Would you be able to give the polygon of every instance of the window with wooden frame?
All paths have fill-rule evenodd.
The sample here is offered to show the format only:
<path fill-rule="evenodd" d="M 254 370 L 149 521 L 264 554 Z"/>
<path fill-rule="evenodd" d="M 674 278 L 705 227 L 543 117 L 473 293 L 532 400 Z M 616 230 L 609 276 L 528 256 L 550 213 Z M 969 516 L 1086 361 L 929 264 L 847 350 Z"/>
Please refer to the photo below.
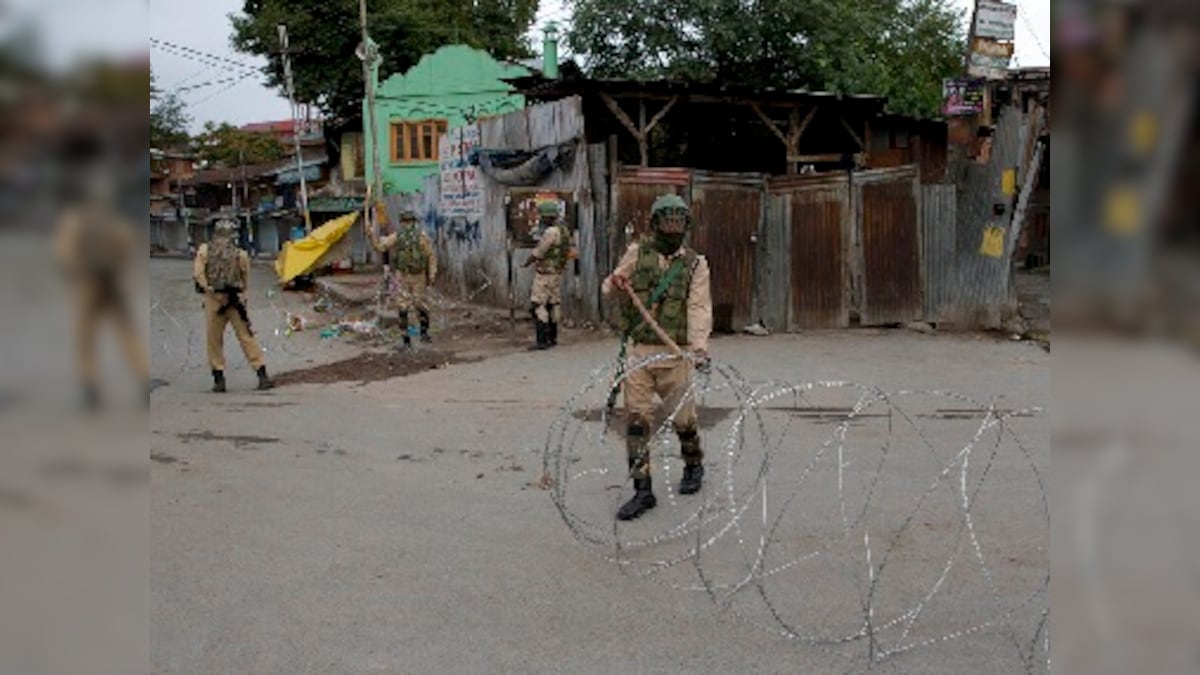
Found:
<path fill-rule="evenodd" d="M 438 149 L 439 136 L 446 133 L 449 123 L 445 120 L 414 121 L 394 122 L 390 126 L 391 163 L 435 161 L 439 158 Z"/>

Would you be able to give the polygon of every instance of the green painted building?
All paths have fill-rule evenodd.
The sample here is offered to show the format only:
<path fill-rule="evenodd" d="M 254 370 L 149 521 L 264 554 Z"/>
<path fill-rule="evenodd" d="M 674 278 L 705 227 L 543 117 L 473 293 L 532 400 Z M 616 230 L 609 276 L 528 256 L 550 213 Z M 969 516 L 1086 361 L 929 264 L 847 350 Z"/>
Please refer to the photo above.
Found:
<path fill-rule="evenodd" d="M 486 52 L 463 45 L 448 45 L 422 57 L 419 63 L 403 74 L 397 74 L 376 85 L 376 114 L 377 136 L 380 146 L 379 160 L 385 194 L 419 191 L 425 177 L 438 172 L 438 137 L 448 130 L 475 120 L 519 110 L 525 106 L 524 96 L 509 93 L 511 87 L 501 79 L 525 76 L 531 73 L 529 68 L 496 60 Z M 364 133 L 365 157 L 364 167 L 368 185 L 374 182 L 370 132 Z M 363 120 L 369 126 L 370 116 L 364 99 Z"/>

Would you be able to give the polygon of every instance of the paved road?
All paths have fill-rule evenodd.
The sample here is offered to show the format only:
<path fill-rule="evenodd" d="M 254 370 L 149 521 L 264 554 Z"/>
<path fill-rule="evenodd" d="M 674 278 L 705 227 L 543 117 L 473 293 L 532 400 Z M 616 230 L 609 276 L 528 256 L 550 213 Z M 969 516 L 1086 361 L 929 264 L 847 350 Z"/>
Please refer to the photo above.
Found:
<path fill-rule="evenodd" d="M 686 569 L 653 580 L 629 576 L 596 548 L 578 544 L 538 480 L 548 425 L 594 369 L 615 353 L 616 342 L 572 340 L 550 353 L 517 353 L 369 384 L 294 385 L 263 393 L 251 392 L 252 374 L 243 368 L 223 397 L 210 394 L 199 334 L 188 359 L 164 357 L 187 352 L 188 331 L 200 327 L 197 316 L 183 316 L 194 300 L 176 261 L 151 261 L 152 291 L 170 314 L 151 312 L 155 375 L 171 382 L 155 392 L 152 406 L 151 569 L 152 664 L 154 673 L 593 673 L 864 672 L 863 645 L 837 654 L 783 638 L 715 606 L 705 594 L 671 588 L 689 576 Z M 752 382 L 850 380 L 892 389 L 949 389 L 1011 407 L 1049 405 L 1049 356 L 1035 346 L 972 336 L 866 331 L 715 339 L 711 353 Z M 1047 534 L 1025 516 L 1037 495 L 1017 453 L 996 462 L 980 501 L 982 547 L 1000 560 L 997 583 L 1018 586 L 1041 574 Z M 895 656 L 879 672 L 966 673 L 1025 672 L 1008 633 L 988 632 Z M 861 597 L 832 583 L 838 572 L 820 569 L 775 590 L 795 625 L 837 628 L 860 610 Z M 913 636 L 934 638 L 987 616 L 994 599 L 955 573 L 948 577 L 946 591 Z M 919 495 L 936 476 L 938 467 L 912 459 L 890 464 L 871 515 L 887 521 L 901 497 Z M 310 336 L 268 353 L 275 371 L 339 358 L 352 348 Z M 958 449 L 978 424 L 924 403 L 921 425 L 933 445 Z M 1048 466 L 1048 420 L 1042 416 L 1018 421 L 1035 465 Z M 899 555 L 888 573 L 922 575 L 944 554 Z M 805 420 L 788 438 L 810 449 L 831 430 L 827 420 Z M 726 415 L 706 432 L 715 487 L 722 459 L 715 445 L 737 415 Z M 578 509 L 606 509 L 617 497 L 602 486 L 576 496 Z M 771 467 L 777 486 L 795 482 L 802 465 L 798 455 Z M 665 501 L 641 527 L 665 529 L 682 509 Z M 583 463 L 620 465 L 620 441 L 612 440 Z M 829 492 L 814 495 L 788 522 L 833 505 Z M 899 432 L 894 456 L 916 458 L 921 440 Z M 255 295 L 254 320 L 265 329 L 280 312 Z M 947 541 L 935 514 L 920 513 L 918 520 L 941 535 L 919 541 Z M 864 421 L 861 436 L 874 444 L 885 421 Z M 886 592 L 905 594 L 905 577 L 891 577 Z M 813 482 L 834 485 L 828 465 Z M 754 620 L 767 615 L 747 605 L 741 613 Z M 844 396 L 812 399 L 844 407 Z M 241 363 L 230 339 L 231 364 Z M 720 409 L 720 393 L 708 405 Z"/>

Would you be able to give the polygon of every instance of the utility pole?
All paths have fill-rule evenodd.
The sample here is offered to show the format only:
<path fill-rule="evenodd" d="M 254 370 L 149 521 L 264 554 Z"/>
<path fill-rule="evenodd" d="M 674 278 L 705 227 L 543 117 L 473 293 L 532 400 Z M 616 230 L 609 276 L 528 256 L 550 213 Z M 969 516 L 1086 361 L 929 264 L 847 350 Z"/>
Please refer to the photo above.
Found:
<path fill-rule="evenodd" d="M 300 142 L 300 123 L 297 117 L 297 105 L 295 99 L 294 85 L 288 52 L 288 39 L 286 25 L 280 23 L 277 27 L 281 45 L 286 87 L 292 110 L 294 144 L 296 156 L 300 187 L 300 202 L 305 223 L 305 233 L 311 232 L 312 227 L 307 198 L 306 184 Z"/>
<path fill-rule="evenodd" d="M 383 201 L 381 167 L 379 159 L 378 134 L 375 105 L 375 90 L 380 58 L 375 43 L 370 39 L 367 28 L 367 15 L 366 0 L 359 0 L 360 22 L 362 35 L 361 52 L 359 56 L 363 62 L 363 73 L 367 102 L 367 115 L 368 135 L 363 136 L 370 139 L 371 151 L 372 184 L 366 191 L 373 198 L 365 200 L 364 220 L 368 212 L 373 209 L 375 200 Z M 373 248 L 367 245 L 367 259 L 372 262 L 374 258 Z M 369 235 L 373 238 L 378 235 L 378 223 L 375 222 Z"/>

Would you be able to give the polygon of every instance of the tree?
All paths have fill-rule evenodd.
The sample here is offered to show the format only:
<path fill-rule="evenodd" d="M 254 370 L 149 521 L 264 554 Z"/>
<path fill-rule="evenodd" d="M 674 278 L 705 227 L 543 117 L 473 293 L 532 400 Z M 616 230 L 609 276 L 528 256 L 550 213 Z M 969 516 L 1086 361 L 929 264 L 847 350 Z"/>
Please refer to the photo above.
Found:
<path fill-rule="evenodd" d="M 182 100 L 174 92 L 163 92 L 156 87 L 153 73 L 150 77 L 150 94 L 152 103 L 150 109 L 150 147 L 162 149 L 176 148 L 187 145 L 190 139 L 188 129 L 191 119 Z"/>
<path fill-rule="evenodd" d="M 286 23 L 296 100 L 314 104 L 336 121 L 359 118 L 364 90 L 361 63 L 354 53 L 362 38 L 358 0 L 244 0 L 243 13 L 229 15 L 233 28 L 232 43 L 236 50 L 268 58 L 269 64 L 266 70 L 268 85 L 286 91 L 277 26 Z M 523 58 L 532 55 L 524 37 L 535 16 L 538 0 L 476 0 L 472 2 L 436 2 L 428 0 L 370 0 L 369 33 L 382 52 L 381 79 L 414 66 L 422 56 L 445 44 L 462 43 L 487 51 L 497 58 Z"/>
<path fill-rule="evenodd" d="M 283 157 L 283 147 L 280 141 L 271 134 L 242 131 L 226 123 L 217 125 L 210 121 L 205 124 L 203 132 L 196 140 L 198 156 L 203 160 L 228 167 L 266 163 Z"/>
<path fill-rule="evenodd" d="M 885 95 L 893 112 L 917 115 L 935 115 L 941 103 L 942 79 L 960 73 L 965 45 L 960 28 L 963 15 L 945 0 L 663 0 L 651 4 L 635 0 L 573 0 L 574 23 L 566 38 L 573 52 L 587 55 L 587 66 L 596 77 L 675 77 L 700 81 L 792 89 L 799 88 Z"/>

